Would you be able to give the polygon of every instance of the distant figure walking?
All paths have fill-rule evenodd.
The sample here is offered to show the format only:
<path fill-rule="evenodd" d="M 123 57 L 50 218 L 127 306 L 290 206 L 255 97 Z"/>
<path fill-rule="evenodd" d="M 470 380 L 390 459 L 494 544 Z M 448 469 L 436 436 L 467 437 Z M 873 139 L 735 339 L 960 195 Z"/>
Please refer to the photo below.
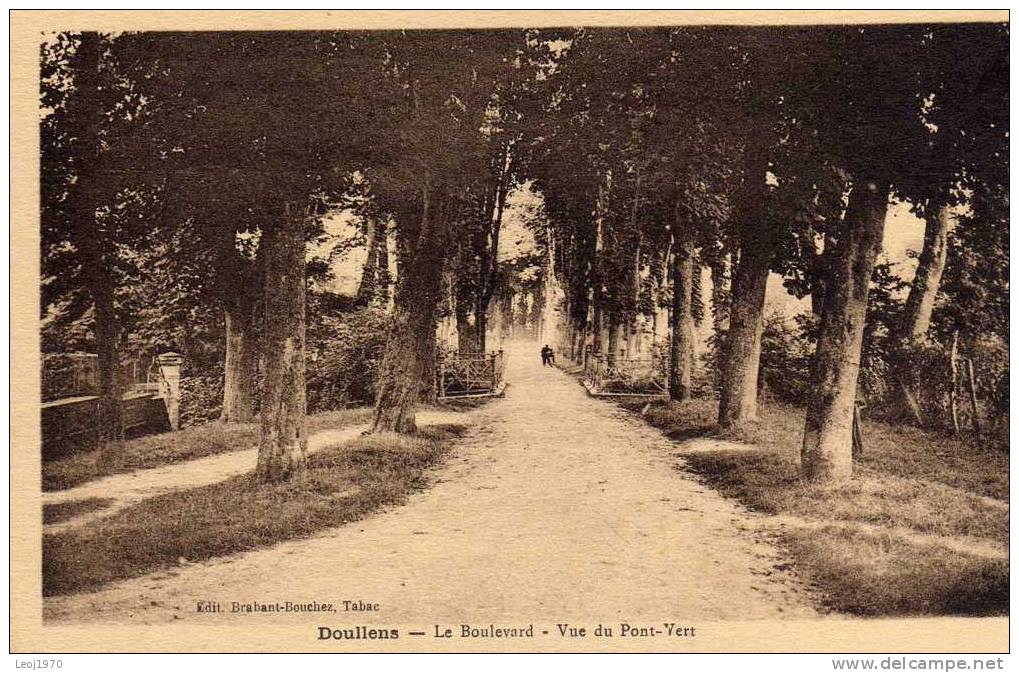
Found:
<path fill-rule="evenodd" d="M 552 366 L 554 363 L 554 351 L 546 343 L 541 350 L 541 354 L 543 366 Z"/>

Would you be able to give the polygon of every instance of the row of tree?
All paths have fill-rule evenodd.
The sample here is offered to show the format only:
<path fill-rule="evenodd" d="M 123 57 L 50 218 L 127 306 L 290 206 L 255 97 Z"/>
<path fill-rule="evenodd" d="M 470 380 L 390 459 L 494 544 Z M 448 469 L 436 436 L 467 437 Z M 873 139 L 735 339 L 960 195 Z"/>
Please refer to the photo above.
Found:
<path fill-rule="evenodd" d="M 756 420 L 766 289 L 770 273 L 782 273 L 795 294 L 810 297 L 817 328 L 802 454 L 802 472 L 810 479 L 834 483 L 851 475 L 853 413 L 868 326 L 868 299 L 891 198 L 906 202 L 927 223 L 923 247 L 905 305 L 886 338 L 899 352 L 892 367 L 909 367 L 908 349 L 928 337 L 939 288 L 951 294 L 939 326 L 943 333 L 962 330 L 971 341 L 990 331 L 1007 342 L 1007 311 L 991 311 L 973 296 L 977 284 L 988 297 L 1007 298 L 1007 282 L 995 277 L 1007 263 L 1007 222 L 987 212 L 990 200 L 1007 210 L 1008 96 L 1007 27 L 986 25 L 749 29 L 704 28 L 617 32 L 581 31 L 573 35 L 551 78 L 550 104 L 533 145 L 532 170 L 553 224 L 555 264 L 566 298 L 562 329 L 568 349 L 577 357 L 585 347 L 616 356 L 622 333 L 632 333 L 637 319 L 667 305 L 671 313 L 669 392 L 674 401 L 691 397 L 695 321 L 700 321 L 702 267 L 710 269 L 713 321 L 721 339 L 718 423 L 727 428 Z M 966 213 L 953 235 L 953 280 L 942 289 L 952 227 L 959 211 Z M 991 269 L 967 257 L 992 252 L 1000 257 Z M 910 402 L 906 371 L 898 374 L 904 405 Z"/>
<path fill-rule="evenodd" d="M 770 270 L 783 271 L 797 291 L 811 296 L 821 321 L 804 446 L 804 471 L 818 480 L 847 476 L 849 432 L 870 278 L 881 240 L 889 193 L 908 200 L 929 224 L 905 334 L 925 333 L 945 256 L 949 207 L 964 199 L 971 204 L 966 227 L 956 235 L 967 255 L 953 281 L 974 308 L 988 303 L 972 295 L 1001 235 L 983 213 L 1007 213 L 1007 34 L 1001 25 L 804 29 L 670 29 L 636 30 L 60 34 L 43 44 L 41 70 L 43 301 L 45 316 L 57 325 L 88 324 L 99 356 L 101 447 L 121 437 L 119 362 L 131 339 L 162 324 L 220 323 L 224 422 L 251 421 L 258 398 L 262 431 L 257 474 L 268 482 L 302 474 L 306 449 L 305 327 L 313 315 L 337 308 L 307 290 L 328 271 L 328 261 L 307 264 L 307 246 L 326 237 L 322 217 L 339 208 L 357 212 L 368 254 L 357 305 L 367 305 L 389 290 L 387 237 L 395 238 L 396 271 L 387 347 L 377 376 L 374 430 L 413 432 L 415 404 L 433 394 L 437 320 L 450 303 L 463 351 L 485 351 L 488 316 L 526 289 L 536 314 L 550 306 L 553 285 L 563 289 L 562 328 L 573 344 L 616 350 L 620 332 L 664 302 L 673 308 L 671 393 L 679 401 L 689 396 L 693 321 L 698 320 L 699 267 L 711 269 L 713 318 L 727 329 L 719 418 L 726 426 L 754 419 L 765 285 Z M 547 219 L 535 236 L 546 253 L 546 277 L 521 279 L 498 261 L 507 196 L 526 179 L 541 193 Z"/>
<path fill-rule="evenodd" d="M 396 240 L 397 276 L 389 341 L 378 379 L 375 430 L 412 431 L 416 401 L 430 394 L 436 352 L 435 327 L 447 269 L 456 269 L 456 315 L 462 318 L 465 349 L 485 349 L 485 316 L 499 278 L 496 260 L 502 216 L 515 173 L 518 109 L 549 55 L 538 35 L 527 31 L 369 33 L 280 32 L 209 33 L 59 34 L 42 46 L 42 213 L 44 317 L 57 326 L 86 323 L 99 354 L 101 456 L 123 435 L 120 405 L 123 389 L 116 366 L 132 336 L 151 328 L 152 313 L 179 323 L 222 315 L 224 384 L 222 420 L 249 421 L 259 398 L 262 434 L 257 473 L 269 482 L 301 473 L 306 449 L 305 350 L 308 282 L 325 271 L 306 264 L 307 244 L 324 238 L 323 215 L 337 208 L 352 208 L 362 217 L 370 250 L 366 269 L 382 271 L 389 226 Z M 362 282 L 365 304 L 374 289 Z"/>

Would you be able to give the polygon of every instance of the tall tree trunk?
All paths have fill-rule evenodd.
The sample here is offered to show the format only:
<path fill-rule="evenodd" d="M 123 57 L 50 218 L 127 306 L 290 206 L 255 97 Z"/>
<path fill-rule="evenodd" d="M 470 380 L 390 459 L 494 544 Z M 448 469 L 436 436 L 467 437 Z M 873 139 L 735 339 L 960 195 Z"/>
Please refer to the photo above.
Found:
<path fill-rule="evenodd" d="M 305 229 L 309 211 L 308 206 L 286 203 L 278 226 L 266 231 L 266 268 L 264 280 L 264 339 L 265 371 L 261 401 L 261 432 L 256 477 L 262 482 L 277 482 L 293 478 L 304 478 L 307 449 L 305 353 L 305 282 Z"/>
<path fill-rule="evenodd" d="M 258 380 L 258 367 L 259 351 L 255 338 L 252 334 L 253 309 L 240 302 L 228 304 L 224 311 L 225 325 L 225 351 L 223 401 L 220 420 L 226 423 L 243 423 L 254 419 L 254 393 Z"/>
<path fill-rule="evenodd" d="M 949 207 L 944 205 L 927 215 L 923 249 L 918 261 L 918 266 L 904 307 L 899 336 L 903 342 L 925 338 L 929 328 L 933 308 L 947 260 L 948 246 L 948 238 L 952 225 L 952 219 Z"/>
<path fill-rule="evenodd" d="M 262 318 L 261 305 L 264 286 L 267 245 L 260 239 L 255 252 L 254 261 L 250 261 L 237 250 L 236 231 L 233 226 L 223 226 L 218 241 L 215 272 L 218 298 L 223 307 L 225 347 L 223 393 L 220 421 L 227 423 L 248 422 L 254 419 L 259 377 L 258 369 L 261 350 L 258 325 Z"/>
<path fill-rule="evenodd" d="M 896 334 L 898 347 L 894 364 L 894 375 L 899 385 L 894 389 L 890 407 L 904 417 L 913 416 L 918 424 L 923 424 L 918 405 L 907 382 L 912 379 L 909 344 L 926 339 L 932 313 L 947 259 L 948 239 L 952 224 L 949 206 L 935 207 L 927 215 L 923 248 L 920 255 L 916 272 L 906 300 Z"/>
<path fill-rule="evenodd" d="M 381 365 L 376 394 L 376 403 L 372 430 L 411 433 L 416 430 L 414 407 L 420 398 L 424 378 L 434 372 L 436 311 L 442 291 L 442 278 L 446 237 L 442 210 L 428 187 L 422 191 L 421 221 L 416 244 L 409 260 L 403 262 L 395 300 L 394 312 L 385 355 Z"/>
<path fill-rule="evenodd" d="M 626 346 L 627 358 L 637 358 L 639 346 L 638 329 L 638 317 L 640 313 L 641 295 L 642 250 L 644 242 L 644 238 L 639 219 L 642 178 L 640 167 L 638 163 L 630 222 L 631 232 L 636 232 L 636 243 L 634 247 L 634 261 L 631 272 L 632 276 L 631 292 L 632 296 L 632 311 L 626 318 L 625 326 L 627 331 Z"/>
<path fill-rule="evenodd" d="M 476 342 L 477 352 L 482 353 L 487 352 L 487 311 L 482 311 L 479 306 L 479 310 L 475 317 L 475 322 Z"/>
<path fill-rule="evenodd" d="M 755 147 L 747 160 L 747 168 L 742 191 L 742 204 L 737 223 L 740 233 L 739 260 L 732 264 L 731 303 L 728 328 L 722 354 L 719 411 L 719 424 L 723 427 L 735 427 L 757 419 L 757 400 L 761 342 L 767 282 L 779 237 L 775 226 L 766 222 L 761 212 L 766 193 L 767 158 L 761 147 Z"/>
<path fill-rule="evenodd" d="M 713 327 L 717 335 L 728 329 L 729 312 L 730 302 L 728 298 L 729 293 L 727 259 L 723 254 L 709 262 L 710 276 L 712 288 L 710 297 Z"/>
<path fill-rule="evenodd" d="M 819 319 L 823 311 L 824 299 L 824 287 L 817 287 L 810 293 L 811 309 L 811 313 L 815 318 Z"/>
<path fill-rule="evenodd" d="M 588 332 L 586 323 L 582 323 L 576 330 L 576 343 L 574 347 L 574 358 L 577 363 L 582 365 L 585 363 L 585 359 L 588 343 Z"/>
<path fill-rule="evenodd" d="M 953 331 L 949 357 L 951 376 L 949 394 L 949 404 L 950 418 L 954 435 L 959 435 L 960 429 L 958 410 L 958 394 L 959 386 L 958 363 L 958 352 L 959 330 L 957 329 Z"/>
<path fill-rule="evenodd" d="M 608 190 L 605 185 L 607 178 L 603 177 L 599 182 L 595 206 L 595 240 L 594 251 L 590 261 L 591 298 L 592 310 L 593 351 L 599 353 L 604 357 L 605 345 L 603 341 L 604 322 L 603 309 L 603 288 L 604 284 L 602 252 L 605 244 L 605 213 L 607 209 L 608 195 Z"/>
<path fill-rule="evenodd" d="M 499 249 L 501 228 L 509 187 L 511 152 L 509 145 L 504 145 L 498 159 L 499 164 L 496 170 L 497 183 L 492 207 L 494 211 L 486 215 L 489 219 L 486 236 L 483 242 L 483 253 L 482 282 L 475 312 L 477 351 L 483 353 L 487 351 L 487 319 L 488 309 L 499 279 Z"/>
<path fill-rule="evenodd" d="M 457 330 L 458 353 L 464 354 L 476 352 L 477 348 L 477 339 L 475 326 L 471 324 L 469 312 L 464 306 L 464 302 L 458 297 L 456 301 L 455 315 Z"/>
<path fill-rule="evenodd" d="M 115 294 L 117 281 L 114 272 L 116 253 L 108 231 L 103 227 L 98 213 L 101 205 L 100 190 L 104 159 L 100 144 L 100 129 L 105 118 L 100 104 L 102 47 L 100 34 L 93 32 L 83 32 L 75 54 L 75 91 L 68 101 L 69 113 L 76 126 L 74 147 L 76 180 L 69 190 L 69 205 L 73 221 L 71 235 L 81 257 L 81 266 L 84 284 L 93 302 L 94 318 L 93 330 L 97 352 L 99 398 L 96 419 L 97 467 L 104 472 L 113 462 L 113 444 L 124 436 L 122 401 L 124 386 L 120 369 L 120 343 L 124 335 L 116 310 Z"/>
<path fill-rule="evenodd" d="M 814 318 L 819 320 L 822 314 L 825 292 L 826 262 L 829 257 L 828 252 L 835 243 L 830 232 L 824 235 L 822 252 L 817 250 L 815 236 L 802 243 L 802 250 L 806 266 L 805 275 L 809 283 L 810 293 L 811 311 Z"/>
<path fill-rule="evenodd" d="M 675 401 L 685 401 L 691 398 L 691 380 L 694 343 L 694 323 L 692 310 L 693 289 L 694 245 L 687 230 L 677 221 L 673 234 L 673 255 L 672 332 L 670 346 L 669 389 L 670 398 Z"/>
<path fill-rule="evenodd" d="M 377 290 L 379 271 L 379 237 L 375 218 L 370 217 L 365 221 L 366 233 L 366 257 L 362 269 L 362 273 L 355 300 L 356 306 L 367 306 L 372 303 Z M 385 246 L 385 238 L 381 237 L 382 248 Z"/>
<path fill-rule="evenodd" d="M 82 267 L 85 284 L 93 302 L 94 318 L 94 335 L 97 352 L 98 396 L 96 421 L 97 463 L 100 471 L 105 471 L 113 462 L 113 443 L 124 437 L 123 406 L 124 385 L 120 365 L 120 343 L 123 335 L 115 304 L 116 283 L 112 270 L 115 258 L 109 241 L 99 225 L 93 185 L 85 180 L 78 190 L 78 202 L 74 204 L 75 211 L 81 214 L 79 221 L 79 247 L 83 260 Z"/>
<path fill-rule="evenodd" d="M 671 238 L 662 257 L 661 279 L 656 282 L 652 316 L 652 327 L 653 331 L 652 342 L 652 358 L 657 358 L 659 354 L 660 335 L 668 339 L 670 328 L 668 317 L 670 312 L 668 307 L 663 305 L 662 299 L 668 286 L 670 273 L 671 259 L 673 244 Z"/>
<path fill-rule="evenodd" d="M 226 228 L 221 239 L 218 263 L 219 294 L 224 306 L 225 347 L 223 400 L 220 421 L 229 423 L 253 421 L 256 392 L 259 384 L 258 369 L 261 350 L 256 326 L 260 316 L 259 305 L 265 277 L 266 247 L 260 241 L 253 263 L 248 263 L 236 250 L 236 236 L 233 228 Z M 238 284 L 240 277 L 246 280 Z"/>
<path fill-rule="evenodd" d="M 618 316 L 614 311 L 610 311 L 607 322 L 607 335 L 606 364 L 614 368 L 618 359 L 619 351 L 619 329 L 620 325 Z"/>
<path fill-rule="evenodd" d="M 728 330 L 724 344 L 721 368 L 722 377 L 720 389 L 719 422 L 722 427 L 734 427 L 757 419 L 757 397 L 761 343 L 766 290 L 773 250 L 769 245 L 750 244 L 743 249 L 732 281 L 732 299 Z"/>
<path fill-rule="evenodd" d="M 376 232 L 376 273 L 375 277 L 376 283 L 376 294 L 379 306 L 388 307 L 390 299 L 392 279 L 389 269 L 389 245 L 388 226 L 385 220 L 376 220 L 375 224 Z"/>
<path fill-rule="evenodd" d="M 599 299 L 600 294 L 596 289 L 593 308 L 592 327 L 593 333 L 592 350 L 597 353 L 603 353 L 602 332 L 602 311 Z"/>
<path fill-rule="evenodd" d="M 729 329 L 729 310 L 731 302 L 729 300 L 729 268 L 728 261 L 725 255 L 719 255 L 716 259 L 712 259 L 708 264 L 711 275 L 711 324 L 714 329 L 715 334 L 719 334 Z"/>
<path fill-rule="evenodd" d="M 102 262 L 89 272 L 89 288 L 94 304 L 94 326 L 98 357 L 98 379 L 99 395 L 97 417 L 98 466 L 102 472 L 113 463 L 113 442 L 123 439 L 124 433 L 122 401 L 124 393 L 124 383 L 121 375 L 119 346 L 122 334 L 114 303 L 114 281 L 109 271 L 110 259 L 100 255 Z"/>
<path fill-rule="evenodd" d="M 438 393 L 436 384 L 438 360 L 438 342 L 436 338 L 436 332 L 439 322 L 433 318 L 431 329 L 426 331 L 431 334 L 431 338 L 422 340 L 420 354 L 421 372 L 419 382 L 418 402 L 426 404 L 433 404 L 437 401 Z"/>
<path fill-rule="evenodd" d="M 830 277 L 826 283 L 825 300 L 817 346 L 812 365 L 811 396 L 808 403 L 801 459 L 803 475 L 808 479 L 824 483 L 836 483 L 848 479 L 852 473 L 852 424 L 865 325 L 868 293 L 874 265 L 881 248 L 890 185 L 866 179 L 855 182 L 850 194 L 848 206 L 828 268 Z"/>

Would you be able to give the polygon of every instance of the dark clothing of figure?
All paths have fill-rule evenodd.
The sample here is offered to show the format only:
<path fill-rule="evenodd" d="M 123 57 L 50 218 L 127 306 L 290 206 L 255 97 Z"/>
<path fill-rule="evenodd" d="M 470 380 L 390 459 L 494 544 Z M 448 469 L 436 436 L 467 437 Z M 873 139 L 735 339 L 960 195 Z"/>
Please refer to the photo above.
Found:
<path fill-rule="evenodd" d="M 543 366 L 551 366 L 551 364 L 554 360 L 553 359 L 552 349 L 546 345 L 541 350 L 541 355 Z"/>

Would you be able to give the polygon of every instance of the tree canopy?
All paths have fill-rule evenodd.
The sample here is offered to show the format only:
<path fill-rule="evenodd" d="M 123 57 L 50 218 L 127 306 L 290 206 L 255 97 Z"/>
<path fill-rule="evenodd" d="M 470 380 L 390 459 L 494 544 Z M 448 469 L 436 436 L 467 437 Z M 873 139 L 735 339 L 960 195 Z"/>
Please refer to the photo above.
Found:
<path fill-rule="evenodd" d="M 710 310 L 716 373 L 708 388 L 719 396 L 719 423 L 735 427 L 756 420 L 768 278 L 779 273 L 792 294 L 811 298 L 812 389 L 804 435 L 804 474 L 822 481 L 839 481 L 852 470 L 848 450 L 861 365 L 872 353 L 901 354 L 917 336 L 944 341 L 960 331 L 967 349 L 987 335 L 1008 342 L 1008 28 L 1001 24 L 535 30 L 187 32 L 56 35 L 42 46 L 42 288 L 46 349 L 89 348 L 98 351 L 108 440 L 120 434 L 118 364 L 125 352 L 172 348 L 223 370 L 223 421 L 250 420 L 261 400 L 261 477 L 273 481 L 301 473 L 305 450 L 305 339 L 338 313 L 371 305 L 388 310 L 387 346 L 377 369 L 375 431 L 412 432 L 415 405 L 434 396 L 438 323 L 454 322 L 461 354 L 486 352 L 493 319 L 526 294 L 531 319 L 554 331 L 558 348 L 579 361 L 596 354 L 611 368 L 665 345 L 670 396 L 679 403 L 693 395 L 700 364 L 696 334 Z M 329 264 L 308 262 L 307 245 L 328 238 L 323 219 L 340 208 L 352 214 L 368 252 L 359 298 L 344 302 L 307 280 L 328 278 Z M 904 203 L 928 224 L 920 264 L 905 301 L 899 303 L 879 259 L 889 202 Z M 537 247 L 525 260 L 499 258 L 507 203 L 525 186 L 542 207 L 528 222 Z M 376 283 L 388 283 L 390 242 L 395 253 L 395 287 L 376 294 Z"/>

